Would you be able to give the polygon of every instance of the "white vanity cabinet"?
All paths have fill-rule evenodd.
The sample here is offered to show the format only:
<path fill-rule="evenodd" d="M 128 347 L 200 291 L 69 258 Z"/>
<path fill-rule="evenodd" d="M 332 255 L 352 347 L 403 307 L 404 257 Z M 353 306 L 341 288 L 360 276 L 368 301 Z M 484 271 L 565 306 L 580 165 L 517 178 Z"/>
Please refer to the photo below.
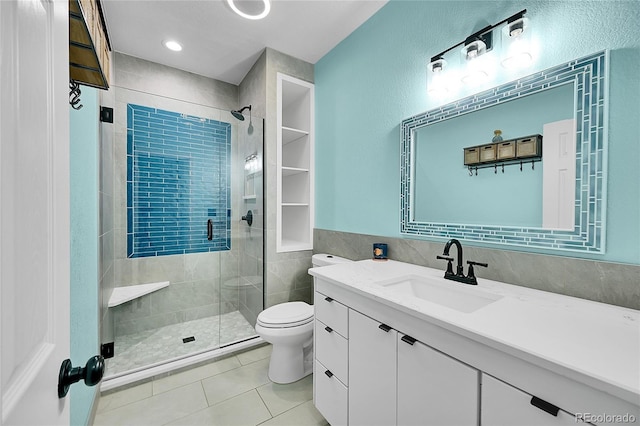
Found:
<path fill-rule="evenodd" d="M 314 296 L 315 322 L 314 327 L 314 404 L 330 424 L 334 426 L 347 425 L 348 413 L 348 323 L 348 308 L 332 298 L 324 294 L 316 292 Z"/>
<path fill-rule="evenodd" d="M 508 426 L 529 426 L 574 425 L 581 421 L 574 416 L 545 401 L 536 398 L 529 394 L 509 385 L 486 374 L 482 374 L 481 425 Z"/>
<path fill-rule="evenodd" d="M 348 424 L 353 426 L 426 425 L 477 425 L 478 419 L 479 384 L 479 371 L 442 353 L 379 321 L 361 313 L 321 293 L 316 292 L 315 348 L 316 368 L 314 379 L 315 405 L 331 425 Z M 343 327 L 348 324 L 347 332 Z"/>
<path fill-rule="evenodd" d="M 592 424 L 597 425 L 640 424 L 640 404 L 634 379 L 626 379 L 638 373 L 637 356 L 626 356 L 637 353 L 637 341 L 637 322 L 640 318 L 633 312 L 543 293 L 539 298 L 530 290 L 494 286 L 501 292 L 514 291 L 513 297 L 504 299 L 477 313 L 459 313 L 397 297 L 371 283 L 388 282 L 390 278 L 430 273 L 429 269 L 391 261 L 387 262 L 360 261 L 349 264 L 312 269 L 311 273 L 315 278 L 315 347 L 314 404 L 331 425 L 414 425 L 429 426 L 452 425 L 495 426 Z M 593 333 L 579 321 L 596 322 L 609 334 L 593 331 L 599 340 L 589 340 Z M 515 326 L 503 323 L 506 317 L 530 327 L 519 328 L 516 337 L 512 333 Z M 600 375 L 603 371 L 609 373 L 605 381 Z M 536 328 L 538 321 L 547 326 Z"/>
<path fill-rule="evenodd" d="M 396 371 L 397 349 L 397 331 L 388 326 L 355 311 L 350 308 L 349 313 L 349 412 L 348 417 L 350 425 L 388 426 L 396 424 Z"/>
<path fill-rule="evenodd" d="M 454 426 L 477 425 L 478 419 L 479 384 L 479 371 L 408 336 L 399 333 L 398 338 L 397 375 L 397 424 L 405 426 L 416 425 L 436 425 L 441 426 L 450 425 Z"/>

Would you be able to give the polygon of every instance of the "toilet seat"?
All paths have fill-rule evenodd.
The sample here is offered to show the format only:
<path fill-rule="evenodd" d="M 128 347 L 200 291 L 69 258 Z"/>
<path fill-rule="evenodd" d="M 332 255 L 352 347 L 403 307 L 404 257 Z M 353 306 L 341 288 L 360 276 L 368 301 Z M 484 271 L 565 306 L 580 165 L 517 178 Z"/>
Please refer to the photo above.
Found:
<path fill-rule="evenodd" d="M 314 310 L 312 306 L 304 302 L 288 302 L 279 304 L 266 309 L 259 314 L 256 322 L 263 327 L 268 328 L 289 328 L 299 326 L 310 323 L 313 319 L 314 315 Z"/>

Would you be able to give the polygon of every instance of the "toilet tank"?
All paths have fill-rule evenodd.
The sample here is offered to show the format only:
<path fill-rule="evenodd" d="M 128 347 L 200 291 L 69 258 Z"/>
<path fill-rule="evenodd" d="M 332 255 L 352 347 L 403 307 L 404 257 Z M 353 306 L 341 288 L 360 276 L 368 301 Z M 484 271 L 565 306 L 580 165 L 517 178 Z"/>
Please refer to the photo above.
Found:
<path fill-rule="evenodd" d="M 313 267 L 327 266 L 342 263 L 347 263 L 352 262 L 351 260 L 337 256 L 321 253 L 323 254 L 314 254 L 312 257 L 312 263 Z"/>

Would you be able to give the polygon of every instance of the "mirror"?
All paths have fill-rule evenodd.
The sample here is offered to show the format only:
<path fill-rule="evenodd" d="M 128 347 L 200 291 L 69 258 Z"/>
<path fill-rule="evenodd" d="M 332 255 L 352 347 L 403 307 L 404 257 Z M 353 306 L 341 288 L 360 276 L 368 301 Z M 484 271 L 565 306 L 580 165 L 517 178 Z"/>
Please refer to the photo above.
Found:
<path fill-rule="evenodd" d="M 596 252 L 604 252 L 606 169 L 606 129 L 608 54 L 604 51 L 551 68 L 403 120 L 401 124 L 401 234 L 438 237 L 539 248 Z M 564 199 L 569 198 L 570 225 L 552 226 L 543 216 L 543 199 L 548 200 L 550 191 L 543 188 L 543 168 L 550 170 L 554 152 L 543 144 L 542 162 L 523 162 L 521 171 L 519 161 L 505 166 L 503 174 L 501 165 L 469 170 L 463 164 L 463 148 L 491 143 L 494 129 L 502 129 L 504 141 L 542 133 L 545 124 L 567 121 L 575 129 L 576 155 L 569 158 L 575 165 L 575 182 L 569 181 Z"/>
<path fill-rule="evenodd" d="M 553 154 L 546 144 L 548 136 L 544 134 L 544 124 L 572 119 L 574 115 L 574 83 L 552 88 L 474 112 L 414 129 L 412 139 L 412 153 L 414 166 L 414 218 L 421 222 L 442 222 L 535 227 L 543 227 L 543 200 L 551 191 L 544 192 L 542 169 L 548 162 L 532 163 L 523 158 L 522 171 L 519 162 L 511 162 L 504 167 L 500 164 L 477 170 L 463 166 L 463 153 L 465 147 L 491 143 L 495 128 L 501 130 L 505 141 L 536 134 L 543 134 L 543 152 L 545 157 Z M 574 182 L 570 182 L 571 204 L 568 208 L 573 216 L 574 205 L 573 194 Z M 575 165 L 575 147 L 570 154 L 570 162 Z M 527 194 L 514 203 L 513 194 Z M 575 124 L 571 123 L 571 130 L 575 131 Z"/>

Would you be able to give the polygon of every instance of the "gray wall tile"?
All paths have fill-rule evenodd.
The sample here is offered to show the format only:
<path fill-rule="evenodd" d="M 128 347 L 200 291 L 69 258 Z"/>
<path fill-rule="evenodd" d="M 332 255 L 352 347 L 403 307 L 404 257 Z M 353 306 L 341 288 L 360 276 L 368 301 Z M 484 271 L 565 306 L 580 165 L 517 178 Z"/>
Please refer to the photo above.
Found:
<path fill-rule="evenodd" d="M 468 246 L 463 246 L 464 259 L 489 263 L 489 268 L 476 268 L 476 276 L 522 286 L 640 310 L 640 266 L 529 253 Z M 372 258 L 372 244 L 377 241 L 389 244 L 389 258 L 396 260 L 444 270 L 447 266 L 435 256 L 441 254 L 444 246 L 444 242 L 437 242 L 367 235 L 317 229 L 314 233 L 314 253 L 328 253 L 354 260 Z"/>

